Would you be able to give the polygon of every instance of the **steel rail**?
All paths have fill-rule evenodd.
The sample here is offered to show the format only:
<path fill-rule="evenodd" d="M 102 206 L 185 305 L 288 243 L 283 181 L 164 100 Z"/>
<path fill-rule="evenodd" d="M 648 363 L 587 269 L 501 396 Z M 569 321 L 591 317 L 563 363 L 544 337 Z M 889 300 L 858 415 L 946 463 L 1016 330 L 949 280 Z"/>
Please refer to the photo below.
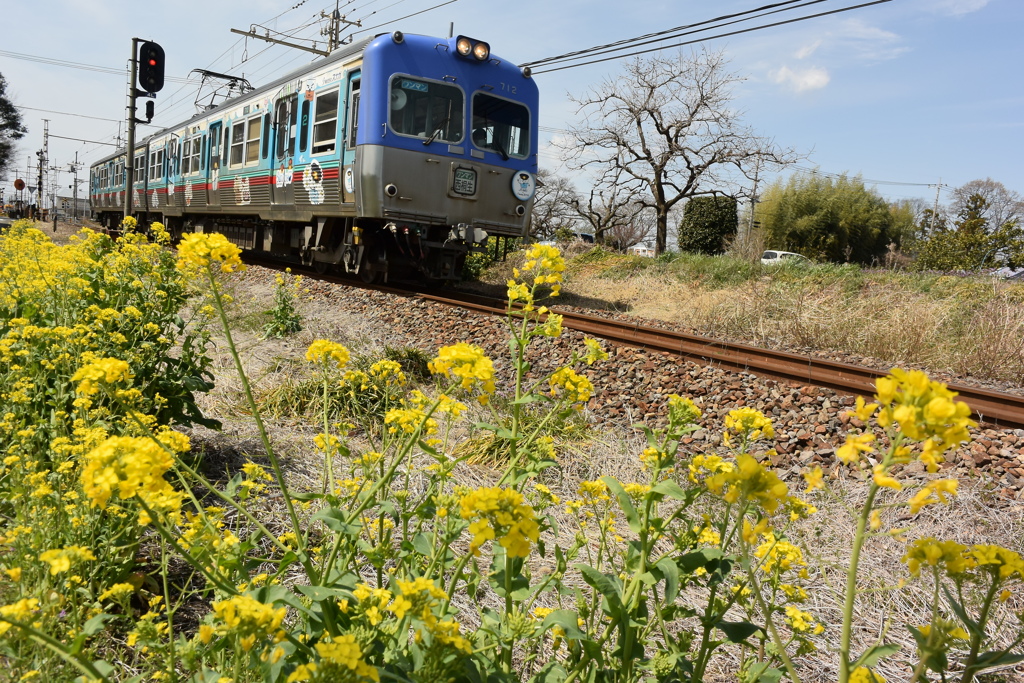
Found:
<path fill-rule="evenodd" d="M 843 363 L 796 353 L 768 349 L 633 323 L 629 323 L 552 307 L 551 311 L 563 316 L 563 327 L 618 343 L 668 353 L 705 364 L 833 389 L 839 393 L 871 397 L 875 392 L 875 381 L 889 373 L 864 366 Z M 980 422 L 1006 428 L 1024 428 L 1024 396 L 950 382 L 947 387 L 971 407 L 974 417 Z M 506 315 L 506 305 L 496 305 L 474 295 L 435 294 L 421 291 L 413 296 L 495 315 Z"/>
<path fill-rule="evenodd" d="M 790 352 L 768 349 L 644 325 L 552 308 L 552 312 L 562 315 L 564 327 L 616 343 L 668 353 L 704 364 L 832 389 L 842 394 L 870 397 L 875 393 L 875 380 L 888 374 L 884 371 Z M 1024 428 L 1024 396 L 951 382 L 948 387 L 971 407 L 975 420 L 1003 428 Z M 407 297 L 414 297 L 490 315 L 507 315 L 507 302 L 490 297 L 446 290 L 427 289 L 411 285 L 401 288 L 384 285 L 371 285 L 332 275 L 321 275 L 310 271 L 305 275 L 322 280 Z M 280 269 L 280 263 L 247 257 L 248 262 Z"/>

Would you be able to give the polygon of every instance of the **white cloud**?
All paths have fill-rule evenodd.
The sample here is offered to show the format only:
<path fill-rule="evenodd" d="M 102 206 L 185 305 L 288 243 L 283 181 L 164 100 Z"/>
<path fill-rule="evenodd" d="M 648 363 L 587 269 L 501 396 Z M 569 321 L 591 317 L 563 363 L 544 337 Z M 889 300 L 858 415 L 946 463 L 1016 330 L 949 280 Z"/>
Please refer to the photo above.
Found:
<path fill-rule="evenodd" d="M 838 31 L 833 32 L 836 43 L 849 45 L 847 52 L 854 54 L 861 59 L 869 61 L 883 61 L 893 59 L 906 52 L 910 49 L 901 44 L 901 36 L 893 32 L 873 26 L 860 19 L 850 19 L 843 22 Z"/>
<path fill-rule="evenodd" d="M 929 0 L 929 4 L 933 10 L 947 15 L 958 16 L 977 11 L 985 7 L 989 2 L 989 0 Z"/>
<path fill-rule="evenodd" d="M 795 59 L 805 59 L 816 51 L 822 44 L 822 40 L 820 39 L 799 49 L 795 54 Z"/>
<path fill-rule="evenodd" d="M 772 80 L 779 84 L 787 86 L 798 92 L 820 89 L 826 86 L 830 80 L 830 76 L 827 70 L 823 68 L 809 68 L 795 71 L 787 66 L 783 66 L 769 74 Z"/>

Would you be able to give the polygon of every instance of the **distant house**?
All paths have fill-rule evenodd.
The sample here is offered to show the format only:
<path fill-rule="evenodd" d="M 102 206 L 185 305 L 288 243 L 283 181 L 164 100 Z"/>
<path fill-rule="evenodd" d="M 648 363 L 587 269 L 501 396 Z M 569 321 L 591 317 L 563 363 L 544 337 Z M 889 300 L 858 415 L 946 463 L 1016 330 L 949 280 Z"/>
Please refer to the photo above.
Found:
<path fill-rule="evenodd" d="M 75 216 L 82 218 L 91 218 L 91 210 L 87 196 L 79 196 L 77 202 L 77 212 L 74 198 L 70 196 L 63 196 L 57 195 L 55 207 L 60 216 L 68 218 Z"/>
<path fill-rule="evenodd" d="M 634 256 L 651 257 L 653 258 L 656 254 L 653 248 L 642 245 L 635 245 L 628 248 L 627 253 Z"/>

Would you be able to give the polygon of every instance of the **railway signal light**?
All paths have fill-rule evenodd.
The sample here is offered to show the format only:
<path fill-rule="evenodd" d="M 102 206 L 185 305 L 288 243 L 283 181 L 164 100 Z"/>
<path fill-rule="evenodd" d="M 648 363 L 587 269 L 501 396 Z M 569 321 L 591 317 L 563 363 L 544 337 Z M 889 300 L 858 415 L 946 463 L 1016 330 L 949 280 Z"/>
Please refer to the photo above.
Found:
<path fill-rule="evenodd" d="M 141 89 L 150 93 L 155 93 L 162 89 L 164 85 L 165 54 L 163 48 L 155 42 L 147 41 L 142 44 L 139 51 L 138 70 L 138 83 Z"/>

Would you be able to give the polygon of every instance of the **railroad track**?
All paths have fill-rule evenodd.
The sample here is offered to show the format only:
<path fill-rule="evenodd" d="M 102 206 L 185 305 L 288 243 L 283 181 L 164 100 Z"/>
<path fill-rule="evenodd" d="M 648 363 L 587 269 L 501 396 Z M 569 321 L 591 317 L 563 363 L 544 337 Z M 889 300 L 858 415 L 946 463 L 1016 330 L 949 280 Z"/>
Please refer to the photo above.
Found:
<path fill-rule="evenodd" d="M 673 354 L 699 363 L 832 389 L 842 394 L 872 397 L 876 379 L 888 373 L 874 369 L 790 352 L 767 349 L 638 324 L 619 321 L 552 307 L 553 312 L 563 315 L 563 327 L 613 342 Z M 1000 428 L 1024 428 L 1024 397 L 1004 392 L 952 383 L 948 387 L 972 408 L 975 420 Z M 358 286 L 399 296 L 411 296 L 446 305 L 472 310 L 483 314 L 505 316 L 507 309 L 505 301 L 457 291 L 429 289 L 413 286 L 402 288 L 358 283 L 350 279 L 327 274 L 319 275 L 309 271 L 306 276 L 326 281 Z M 279 269 L 280 263 L 247 258 L 247 262 Z"/>

